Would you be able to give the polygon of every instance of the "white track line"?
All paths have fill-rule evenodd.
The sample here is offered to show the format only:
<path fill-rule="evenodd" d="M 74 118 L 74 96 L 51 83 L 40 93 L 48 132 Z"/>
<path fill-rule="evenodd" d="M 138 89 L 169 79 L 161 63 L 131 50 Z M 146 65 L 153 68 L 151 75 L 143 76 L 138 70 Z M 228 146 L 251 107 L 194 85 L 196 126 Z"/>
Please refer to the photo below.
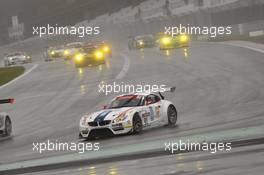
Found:
<path fill-rule="evenodd" d="M 31 67 L 31 68 L 21 75 L 17 77 L 9 82 L 1 86 L 0 85 L 0 89 L 1 89 L 9 85 L 22 78 L 31 72 L 36 68 L 38 67 L 38 64 L 35 64 L 35 65 Z"/>
<path fill-rule="evenodd" d="M 264 53 L 264 50 L 258 48 L 242 45 L 244 44 L 234 43 L 224 43 L 224 42 L 221 44 L 228 45 L 239 47 L 245 48 L 259 52 Z"/>
<path fill-rule="evenodd" d="M 117 80 L 124 78 L 128 71 L 130 66 L 130 59 L 125 54 L 121 54 L 121 53 L 119 54 L 125 58 L 125 61 L 123 67 L 121 71 L 115 78 Z"/>

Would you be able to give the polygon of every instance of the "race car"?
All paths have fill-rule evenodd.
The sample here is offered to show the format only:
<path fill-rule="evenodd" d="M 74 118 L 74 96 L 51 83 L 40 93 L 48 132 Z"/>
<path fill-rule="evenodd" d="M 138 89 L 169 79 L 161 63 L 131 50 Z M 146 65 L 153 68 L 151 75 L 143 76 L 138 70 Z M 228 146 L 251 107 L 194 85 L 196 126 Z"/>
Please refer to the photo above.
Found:
<path fill-rule="evenodd" d="M 104 52 L 99 49 L 98 46 L 92 44 L 90 45 L 86 45 L 86 46 L 81 48 L 78 52 L 75 53 L 73 61 L 74 61 L 75 65 L 77 68 L 80 67 L 88 66 L 90 64 L 104 64 L 105 62 L 105 56 Z"/>
<path fill-rule="evenodd" d="M 139 134 L 142 130 L 150 128 L 164 125 L 175 126 L 177 119 L 177 111 L 175 105 L 171 102 L 165 99 L 161 92 L 148 92 L 144 93 L 138 93 L 126 94 L 115 97 L 110 103 L 109 105 L 104 107 L 104 109 L 94 113 L 82 116 L 80 120 L 79 127 L 79 139 L 94 139 L 105 135 L 109 135 L 134 134 Z M 174 93 L 175 87 L 173 87 L 166 90 Z"/>
<path fill-rule="evenodd" d="M 151 48 L 155 46 L 155 40 L 153 36 L 154 35 L 139 35 L 141 36 L 131 37 L 129 38 L 128 45 L 129 50 L 138 49 L 147 48 Z"/>
<path fill-rule="evenodd" d="M 62 45 L 60 46 L 56 46 L 47 48 L 45 55 L 45 61 L 51 61 L 55 59 L 56 58 L 60 58 L 64 56 L 64 46 Z"/>
<path fill-rule="evenodd" d="M 74 43 L 69 43 L 65 45 L 64 51 L 63 55 L 65 60 L 71 60 L 77 52 L 79 52 L 81 48 L 82 48 L 84 44 L 81 42 L 72 42 Z"/>
<path fill-rule="evenodd" d="M 32 61 L 32 60 L 31 56 L 27 54 L 24 52 L 13 52 L 15 53 L 10 53 L 5 55 L 4 60 L 4 66 L 7 67 L 12 65 L 21 64 L 31 63 Z"/>
<path fill-rule="evenodd" d="M 0 136 L 10 136 L 12 132 L 12 124 L 10 116 L 6 113 L 0 113 Z M 14 103 L 14 99 L 1 99 L 0 102 L 0 104 L 12 103 L 10 104 Z"/>
<path fill-rule="evenodd" d="M 160 38 L 158 40 L 159 47 L 161 50 L 174 49 L 174 48 L 187 47 L 189 46 L 189 43 L 190 39 L 188 35 L 184 34 L 180 34 L 172 37 L 172 36 L 164 34 L 165 35 L 160 36 Z"/>

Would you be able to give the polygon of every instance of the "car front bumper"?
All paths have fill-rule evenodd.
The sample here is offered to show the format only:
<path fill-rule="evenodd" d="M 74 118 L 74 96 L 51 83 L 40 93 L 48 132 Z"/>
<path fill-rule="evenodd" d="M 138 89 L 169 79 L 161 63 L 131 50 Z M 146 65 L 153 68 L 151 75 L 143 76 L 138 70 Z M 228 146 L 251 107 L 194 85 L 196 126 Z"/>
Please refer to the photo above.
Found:
<path fill-rule="evenodd" d="M 121 123 L 114 123 L 116 124 L 111 123 L 107 125 L 103 126 L 80 126 L 79 129 L 79 138 L 87 138 L 91 136 L 91 137 L 98 136 L 115 135 L 127 134 L 128 133 L 132 130 L 132 124 L 129 122 L 123 122 Z"/>
<path fill-rule="evenodd" d="M 189 46 L 189 42 L 177 42 L 170 44 L 166 45 L 164 44 L 160 44 L 159 48 L 162 50 L 171 49 L 179 48 L 184 47 L 188 47 Z"/>

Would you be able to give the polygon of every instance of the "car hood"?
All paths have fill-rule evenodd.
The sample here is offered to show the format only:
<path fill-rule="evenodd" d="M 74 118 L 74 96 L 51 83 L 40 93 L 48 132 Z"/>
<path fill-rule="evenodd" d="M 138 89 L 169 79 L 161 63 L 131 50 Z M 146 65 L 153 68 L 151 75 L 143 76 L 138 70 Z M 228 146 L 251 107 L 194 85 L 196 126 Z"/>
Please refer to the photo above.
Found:
<path fill-rule="evenodd" d="M 108 109 L 97 111 L 99 112 L 91 113 L 93 114 L 82 116 L 86 118 L 86 122 L 95 122 L 107 120 L 113 120 L 117 117 L 122 113 L 130 111 L 135 108 L 131 107 L 125 107 L 123 108 Z"/>

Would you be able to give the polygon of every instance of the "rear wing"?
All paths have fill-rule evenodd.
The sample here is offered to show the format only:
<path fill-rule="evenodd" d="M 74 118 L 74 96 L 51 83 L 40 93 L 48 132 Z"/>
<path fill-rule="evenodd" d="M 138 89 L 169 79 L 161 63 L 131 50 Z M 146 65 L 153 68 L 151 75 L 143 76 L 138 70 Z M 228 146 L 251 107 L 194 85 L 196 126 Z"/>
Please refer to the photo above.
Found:
<path fill-rule="evenodd" d="M 164 99 L 164 95 L 163 97 L 162 93 L 170 92 L 171 93 L 175 92 L 176 88 L 175 86 L 172 87 L 162 88 L 157 91 L 153 92 L 154 93 L 159 94 L 159 96 L 163 99 Z"/>
<path fill-rule="evenodd" d="M 175 86 L 173 87 L 164 88 L 164 90 L 159 92 L 158 92 L 162 100 L 163 99 L 164 101 L 165 98 L 162 94 L 162 92 L 171 92 L 171 93 L 175 92 L 176 88 Z"/>
<path fill-rule="evenodd" d="M 13 104 L 15 101 L 15 99 L 11 98 L 9 99 L 0 99 L 0 104 L 7 104 L 8 103 Z"/>
<path fill-rule="evenodd" d="M 175 92 L 176 88 L 175 85 L 174 87 L 170 87 L 161 89 L 159 92 L 171 92 L 171 93 Z"/>

